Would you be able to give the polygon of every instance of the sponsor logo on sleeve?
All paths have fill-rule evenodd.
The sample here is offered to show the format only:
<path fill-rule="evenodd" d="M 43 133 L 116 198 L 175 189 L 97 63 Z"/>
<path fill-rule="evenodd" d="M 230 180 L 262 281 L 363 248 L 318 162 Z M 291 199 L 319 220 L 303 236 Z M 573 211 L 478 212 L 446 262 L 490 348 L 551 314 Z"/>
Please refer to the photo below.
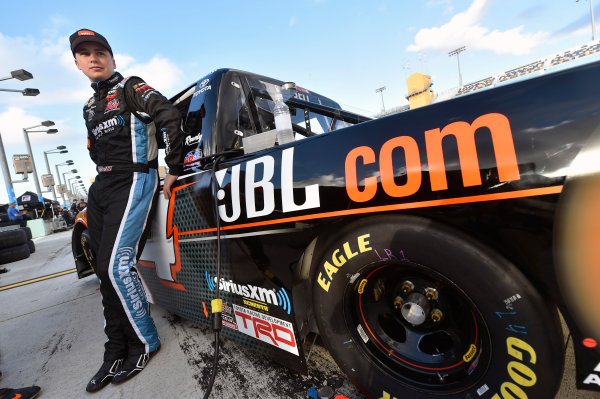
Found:
<path fill-rule="evenodd" d="M 195 151 L 188 152 L 185 156 L 184 161 L 184 165 L 185 167 L 189 167 L 198 166 L 200 163 L 199 159 L 201 158 L 201 153 L 197 150 L 193 150 Z"/>
<path fill-rule="evenodd" d="M 142 96 L 143 100 L 147 101 L 150 96 L 154 94 L 158 94 L 158 92 L 153 88 L 144 82 L 139 82 L 141 83 L 134 84 L 133 89 Z"/>
<path fill-rule="evenodd" d="M 196 134 L 198 135 L 192 136 L 190 135 L 186 136 L 185 140 L 185 144 L 186 146 L 190 146 L 196 144 L 201 141 L 200 140 L 202 135 L 201 133 Z"/>

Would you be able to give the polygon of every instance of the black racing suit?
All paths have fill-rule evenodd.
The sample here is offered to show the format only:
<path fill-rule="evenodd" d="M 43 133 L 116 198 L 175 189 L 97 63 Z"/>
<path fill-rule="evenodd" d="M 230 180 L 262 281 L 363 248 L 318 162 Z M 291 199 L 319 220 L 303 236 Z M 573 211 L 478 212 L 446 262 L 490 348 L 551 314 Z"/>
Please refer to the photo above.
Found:
<path fill-rule="evenodd" d="M 160 343 L 139 276 L 134 267 L 143 244 L 142 234 L 149 220 L 152 203 L 158 188 L 157 163 L 157 147 L 154 133 L 150 132 L 147 125 L 138 119 L 136 115 L 143 119 L 149 116 L 163 134 L 166 146 L 166 161 L 171 175 L 181 174 L 182 148 L 181 115 L 177 109 L 163 96 L 137 77 L 125 78 L 117 72 L 108 80 L 92 83 L 95 93 L 85 106 L 83 112 L 88 132 L 88 147 L 92 160 L 96 163 L 98 174 L 89 191 L 87 219 L 92 249 L 95 253 L 95 271 L 100 281 L 107 339 L 104 357 L 105 361 L 152 352 L 157 349 Z"/>

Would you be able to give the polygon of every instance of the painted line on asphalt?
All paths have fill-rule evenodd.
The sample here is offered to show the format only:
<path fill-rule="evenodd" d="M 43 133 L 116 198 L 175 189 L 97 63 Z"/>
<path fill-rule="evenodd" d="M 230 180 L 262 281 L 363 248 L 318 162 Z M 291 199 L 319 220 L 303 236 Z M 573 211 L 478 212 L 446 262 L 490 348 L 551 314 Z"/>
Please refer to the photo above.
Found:
<path fill-rule="evenodd" d="M 56 273 L 28 280 L 0 287 L 0 291 L 2 291 L 14 288 L 21 286 L 26 285 L 45 280 L 69 274 L 76 272 L 76 268 Z"/>

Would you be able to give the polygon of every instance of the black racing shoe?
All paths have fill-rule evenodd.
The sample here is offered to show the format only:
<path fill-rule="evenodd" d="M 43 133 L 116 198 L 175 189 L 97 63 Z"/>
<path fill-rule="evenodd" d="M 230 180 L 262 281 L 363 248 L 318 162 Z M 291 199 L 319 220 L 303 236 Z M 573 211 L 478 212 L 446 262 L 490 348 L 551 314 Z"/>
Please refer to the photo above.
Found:
<path fill-rule="evenodd" d="M 139 355 L 128 356 L 124 363 L 112 380 L 112 384 L 118 384 L 127 380 L 133 377 L 143 370 L 149 361 L 159 350 L 161 346 L 159 345 L 157 349 L 152 352 Z"/>
<path fill-rule="evenodd" d="M 32 386 L 28 387 L 14 389 L 8 388 L 0 389 L 0 399 L 32 399 L 38 396 L 41 389 L 39 386 Z"/>
<path fill-rule="evenodd" d="M 110 383 L 113 379 L 115 375 L 121 367 L 124 361 L 124 358 L 120 358 L 112 361 L 104 361 L 100 369 L 89 382 L 86 388 L 86 392 L 93 392 L 97 391 L 101 389 Z"/>

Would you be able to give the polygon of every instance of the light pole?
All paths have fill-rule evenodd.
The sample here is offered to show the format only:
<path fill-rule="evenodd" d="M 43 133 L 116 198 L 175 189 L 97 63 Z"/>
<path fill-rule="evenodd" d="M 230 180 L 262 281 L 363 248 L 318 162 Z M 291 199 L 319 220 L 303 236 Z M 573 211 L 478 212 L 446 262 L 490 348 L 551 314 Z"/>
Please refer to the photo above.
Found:
<path fill-rule="evenodd" d="M 376 94 L 377 92 L 381 93 L 382 104 L 383 110 L 383 114 L 385 114 L 385 108 L 383 98 L 383 91 L 387 88 L 384 86 L 381 87 L 375 90 Z"/>
<path fill-rule="evenodd" d="M 80 176 L 75 176 L 75 177 L 68 179 L 68 185 L 70 189 L 73 194 L 75 193 L 75 191 L 73 187 L 71 182 L 72 180 L 76 180 L 80 178 Z"/>
<path fill-rule="evenodd" d="M 44 156 L 47 169 L 47 174 L 51 174 L 50 168 L 48 160 L 48 154 L 58 154 L 67 153 L 66 146 L 59 146 L 54 149 L 45 151 L 44 152 Z M 53 199 L 55 200 L 57 199 L 54 187 L 52 184 L 51 188 Z"/>
<path fill-rule="evenodd" d="M 66 162 L 58 164 L 55 165 L 57 176 L 58 181 L 59 185 L 62 185 L 60 177 L 59 168 L 57 167 L 67 165 L 73 165 L 73 161 L 71 160 L 67 160 Z M 63 201 L 63 206 L 67 206 L 66 205 L 65 197 L 63 192 L 61 192 L 61 196 Z"/>
<path fill-rule="evenodd" d="M 23 134 L 26 144 L 28 152 L 32 162 L 32 166 L 34 178 L 34 183 L 38 196 L 38 200 L 43 203 L 43 198 L 41 193 L 41 189 L 39 184 L 37 172 L 33 155 L 28 135 L 28 133 L 39 132 L 44 132 L 48 134 L 54 134 L 58 132 L 58 129 L 36 130 L 30 130 L 32 129 L 44 126 L 45 127 L 53 126 L 55 123 L 52 121 L 47 120 L 40 123 L 40 124 L 27 128 L 23 128 Z"/>
<path fill-rule="evenodd" d="M 76 186 L 75 186 L 81 200 L 82 199 L 86 196 L 83 194 L 87 193 L 85 191 L 85 187 L 82 181 L 80 179 L 78 183 Z"/>
<path fill-rule="evenodd" d="M 596 33 L 594 16 L 593 7 L 593 2 L 594 1 L 590 0 L 590 12 L 591 16 L 592 34 L 592 40 L 595 41 L 596 39 Z M 576 2 L 579 2 L 579 0 L 576 0 Z"/>
<path fill-rule="evenodd" d="M 28 80 L 33 78 L 32 74 L 22 69 L 18 70 L 12 71 L 10 76 L 0 78 L 0 81 L 11 79 L 16 79 L 21 81 Z M 4 89 L 0 88 L 0 91 L 11 92 L 19 92 L 26 96 L 36 96 L 40 93 L 38 89 L 28 88 L 20 90 L 16 89 Z"/>
<path fill-rule="evenodd" d="M 2 170 L 5 184 L 8 196 L 8 202 L 16 202 L 16 198 L 13 186 L 14 181 L 11 178 L 1 136 L 0 134 L 0 167 Z M 11 79 L 16 79 L 21 81 L 33 78 L 32 74 L 22 69 L 20 70 L 12 71 L 10 76 L 0 78 L 0 81 Z M 35 95 L 39 94 L 39 90 L 35 89 L 16 90 L 0 89 L 0 91 L 14 91 L 21 92 L 25 95 Z M 36 90 L 38 94 L 31 94 Z"/>
<path fill-rule="evenodd" d="M 67 174 L 72 174 L 77 173 L 77 169 L 72 169 L 71 171 L 63 172 L 63 181 L 66 189 L 67 188 L 71 188 L 68 186 L 68 182 L 65 176 Z M 65 206 L 69 207 L 66 201 L 66 200 L 65 201 Z M 67 194 L 67 199 L 69 196 L 67 192 Z"/>
<path fill-rule="evenodd" d="M 459 54 L 467 49 L 465 48 L 467 47 L 463 46 L 461 47 L 456 49 L 448 53 L 448 54 L 450 57 L 456 55 L 457 57 L 458 66 L 459 78 L 459 88 L 463 86 L 462 81 L 462 77 L 460 67 Z"/>

